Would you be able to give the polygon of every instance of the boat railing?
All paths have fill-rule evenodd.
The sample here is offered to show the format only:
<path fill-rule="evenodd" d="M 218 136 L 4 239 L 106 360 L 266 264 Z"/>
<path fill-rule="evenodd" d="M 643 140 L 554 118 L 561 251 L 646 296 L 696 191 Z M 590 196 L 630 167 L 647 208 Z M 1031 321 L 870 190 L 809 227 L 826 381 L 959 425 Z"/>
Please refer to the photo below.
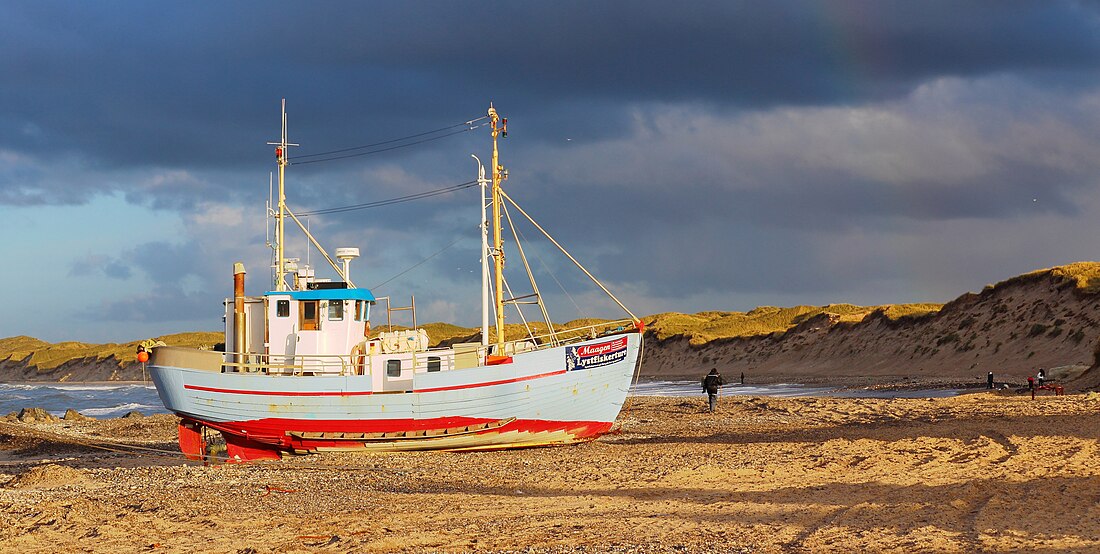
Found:
<path fill-rule="evenodd" d="M 222 366 L 226 372 L 259 373 L 274 375 L 312 376 L 329 375 L 371 375 L 374 371 L 377 362 L 376 358 L 389 359 L 407 359 L 414 372 L 424 372 L 447 371 L 455 369 L 455 358 L 451 349 L 439 349 L 427 351 L 395 353 L 381 356 L 377 355 L 294 355 L 227 352 Z"/>
<path fill-rule="evenodd" d="M 549 333 L 534 336 L 525 340 L 534 340 L 537 344 L 536 350 L 578 342 L 621 333 L 634 328 L 634 321 L 629 319 L 603 322 L 555 331 L 553 334 Z"/>
<path fill-rule="evenodd" d="M 300 376 L 329 375 L 348 375 L 356 373 L 350 356 L 340 355 L 297 355 L 227 352 L 223 364 L 223 371 L 228 372 L 253 373 L 260 373 L 274 375 L 296 375 Z"/>

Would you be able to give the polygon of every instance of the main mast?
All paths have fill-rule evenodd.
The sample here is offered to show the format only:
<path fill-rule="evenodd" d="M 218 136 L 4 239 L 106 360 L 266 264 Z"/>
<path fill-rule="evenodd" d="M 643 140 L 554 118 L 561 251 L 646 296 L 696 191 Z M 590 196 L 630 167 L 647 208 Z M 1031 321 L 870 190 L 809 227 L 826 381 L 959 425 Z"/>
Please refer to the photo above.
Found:
<path fill-rule="evenodd" d="M 507 177 L 507 171 L 499 164 L 498 145 L 498 136 L 507 137 L 507 119 L 501 119 L 492 104 L 488 110 L 488 115 L 491 121 L 491 134 L 493 141 L 492 162 L 493 249 L 494 265 L 494 289 L 496 316 L 496 355 L 504 355 L 504 318 L 503 276 L 504 260 L 501 227 L 501 209 L 502 203 L 501 184 Z"/>
<path fill-rule="evenodd" d="M 281 137 L 280 142 L 268 142 L 267 144 L 276 146 L 275 152 L 279 171 L 278 202 L 278 212 L 275 216 L 276 220 L 276 276 L 275 291 L 286 291 L 285 275 L 286 271 L 285 267 L 284 244 L 286 208 L 284 180 L 285 176 L 285 168 L 288 164 L 288 146 L 299 146 L 288 142 L 287 127 L 287 117 L 284 98 L 282 102 L 282 114 Z"/>

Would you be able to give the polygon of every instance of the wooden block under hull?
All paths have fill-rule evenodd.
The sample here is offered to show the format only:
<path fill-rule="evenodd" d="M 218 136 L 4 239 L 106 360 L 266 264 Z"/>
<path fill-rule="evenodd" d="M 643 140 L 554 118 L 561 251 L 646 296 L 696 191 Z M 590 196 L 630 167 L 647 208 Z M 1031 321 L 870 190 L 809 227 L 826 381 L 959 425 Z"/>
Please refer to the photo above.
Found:
<path fill-rule="evenodd" d="M 574 434 L 564 430 L 535 432 L 521 431 L 489 432 L 427 439 L 384 442 L 352 442 L 346 445 L 334 446 L 318 446 L 309 449 L 321 452 L 388 451 L 441 450 L 457 451 L 490 450 L 513 448 L 523 448 L 567 444 L 589 439 L 577 439 Z"/>

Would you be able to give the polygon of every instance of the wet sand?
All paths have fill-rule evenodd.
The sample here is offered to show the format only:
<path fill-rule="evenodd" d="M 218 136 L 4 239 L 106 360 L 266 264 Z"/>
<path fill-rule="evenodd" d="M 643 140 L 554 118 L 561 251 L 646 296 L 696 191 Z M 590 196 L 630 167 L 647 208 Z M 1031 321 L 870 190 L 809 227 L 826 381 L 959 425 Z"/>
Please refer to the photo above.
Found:
<path fill-rule="evenodd" d="M 175 418 L 168 416 L 54 423 L 0 423 L 0 551 L 301 552 L 475 551 L 588 552 L 703 551 L 744 552 L 831 551 L 1100 551 L 1100 398 L 1081 395 L 1031 397 L 983 393 L 936 399 L 723 398 L 718 414 L 705 413 L 705 398 L 634 398 L 620 417 L 621 431 L 582 445 L 528 450 L 474 453 L 435 452 L 293 456 L 272 464 L 205 466 L 158 452 L 175 449 Z M 86 444 L 125 443 L 108 452 Z"/>

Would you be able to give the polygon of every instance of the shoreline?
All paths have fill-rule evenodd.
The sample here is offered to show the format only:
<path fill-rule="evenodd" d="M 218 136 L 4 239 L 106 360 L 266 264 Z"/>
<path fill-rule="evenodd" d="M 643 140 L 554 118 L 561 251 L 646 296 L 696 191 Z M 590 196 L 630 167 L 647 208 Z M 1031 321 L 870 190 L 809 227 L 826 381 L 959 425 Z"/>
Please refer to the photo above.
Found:
<path fill-rule="evenodd" d="M 95 386 L 107 386 L 118 385 L 122 386 L 133 385 L 144 385 L 153 386 L 152 380 L 144 381 L 104 381 L 100 380 L 88 381 L 74 381 L 76 380 L 64 381 L 30 380 L 0 380 L 0 385 L 33 385 L 56 386 L 78 385 Z"/>

